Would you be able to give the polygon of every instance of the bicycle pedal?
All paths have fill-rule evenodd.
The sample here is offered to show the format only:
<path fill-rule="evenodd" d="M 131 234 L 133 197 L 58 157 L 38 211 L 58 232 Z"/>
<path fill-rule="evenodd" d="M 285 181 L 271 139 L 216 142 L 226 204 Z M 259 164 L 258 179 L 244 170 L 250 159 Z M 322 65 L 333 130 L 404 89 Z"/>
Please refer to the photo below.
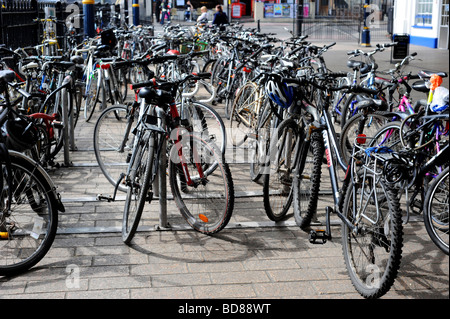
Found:
<path fill-rule="evenodd" d="M 311 230 L 309 234 L 309 242 L 312 244 L 325 244 L 331 237 L 327 234 L 325 230 Z"/>
<path fill-rule="evenodd" d="M 110 196 L 103 196 L 102 194 L 98 194 L 97 196 L 97 200 L 99 201 L 106 200 L 107 202 L 111 202 L 114 201 L 114 198 Z"/>
<path fill-rule="evenodd" d="M 147 194 L 146 199 L 146 201 L 150 203 L 152 201 L 153 197 L 153 192 L 149 191 Z"/>

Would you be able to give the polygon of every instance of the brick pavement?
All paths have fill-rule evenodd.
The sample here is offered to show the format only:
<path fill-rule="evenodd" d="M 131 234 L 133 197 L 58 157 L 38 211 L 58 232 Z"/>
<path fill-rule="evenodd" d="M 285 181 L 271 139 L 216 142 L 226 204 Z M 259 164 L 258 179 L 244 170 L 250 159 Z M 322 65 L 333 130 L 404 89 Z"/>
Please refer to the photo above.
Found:
<path fill-rule="evenodd" d="M 330 299 L 360 298 L 352 286 L 345 268 L 340 240 L 339 227 L 332 227 L 334 239 L 325 245 L 309 245 L 306 234 L 295 226 L 291 211 L 285 223 L 273 224 L 265 215 L 261 196 L 238 197 L 229 227 L 214 236 L 205 236 L 186 228 L 172 201 L 168 202 L 168 222 L 174 226 L 180 226 L 180 230 L 157 230 L 159 209 L 157 201 L 145 207 L 142 223 L 144 231 L 138 232 L 131 246 L 123 244 L 120 231 L 124 198 L 112 203 L 95 201 L 97 193 L 112 194 L 112 186 L 106 181 L 96 163 L 92 148 L 92 133 L 95 122 L 86 123 L 81 119 L 76 129 L 76 143 L 78 150 L 70 153 L 73 165 L 49 171 L 65 204 L 66 212 L 60 215 L 59 232 L 50 251 L 38 265 L 24 274 L 11 278 L 0 278 L 0 298 L 41 298 L 74 299 L 78 298 L 125 299 L 154 298 L 183 300 L 217 298 L 244 299 L 248 298 L 291 299 L 319 298 Z M 405 242 L 401 269 L 393 288 L 386 294 L 385 299 L 449 299 L 449 258 L 433 246 L 420 220 L 405 225 Z M 240 194 L 250 191 L 261 192 L 261 185 L 250 182 L 247 163 L 231 163 L 231 168 L 236 192 Z M 443 67 L 448 71 L 448 51 L 417 48 L 429 55 L 439 56 L 433 62 L 436 68 Z M 339 44 L 335 51 L 342 55 L 355 44 Z M 330 202 L 329 196 L 323 195 L 320 199 L 321 209 Z M 335 57 L 332 62 L 337 68 L 339 59 Z M 219 112 L 223 112 L 223 106 L 218 105 Z"/>

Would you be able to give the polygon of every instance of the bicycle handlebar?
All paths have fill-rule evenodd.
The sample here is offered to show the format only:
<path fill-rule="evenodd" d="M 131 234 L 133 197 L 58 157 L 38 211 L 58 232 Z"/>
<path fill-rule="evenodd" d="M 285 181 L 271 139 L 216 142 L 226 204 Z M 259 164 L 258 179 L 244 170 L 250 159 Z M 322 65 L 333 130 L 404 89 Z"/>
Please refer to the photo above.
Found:
<path fill-rule="evenodd" d="M 159 86 L 167 83 L 172 84 L 178 86 L 188 81 L 194 81 L 202 79 L 206 79 L 211 77 L 211 73 L 207 72 L 203 73 L 195 73 L 188 75 L 183 79 L 178 81 L 169 82 L 165 82 L 159 81 L 155 78 L 151 79 L 150 81 L 146 81 L 144 82 L 131 84 L 131 89 L 134 90 L 145 87 L 155 87 L 157 88 Z"/>

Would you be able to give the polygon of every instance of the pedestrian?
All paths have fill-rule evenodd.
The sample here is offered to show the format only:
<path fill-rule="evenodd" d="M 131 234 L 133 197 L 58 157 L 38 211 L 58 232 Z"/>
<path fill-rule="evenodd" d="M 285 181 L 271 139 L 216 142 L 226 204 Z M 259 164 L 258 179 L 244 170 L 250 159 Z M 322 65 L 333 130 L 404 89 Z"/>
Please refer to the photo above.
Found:
<path fill-rule="evenodd" d="M 161 0 L 156 0 L 155 7 L 155 13 L 156 21 L 159 22 L 160 22 L 161 10 L 161 4 L 162 4 Z"/>
<path fill-rule="evenodd" d="M 170 23 L 170 9 L 171 7 L 169 3 L 169 0 L 164 0 L 161 6 L 161 17 L 160 24 L 163 25 L 164 23 L 165 18 L 167 17 L 168 23 Z"/>
<path fill-rule="evenodd" d="M 228 18 L 225 12 L 224 13 L 221 5 L 217 5 L 216 8 L 216 12 L 214 15 L 214 17 L 212 23 L 213 25 L 217 25 L 219 26 L 221 31 L 225 30 L 224 24 L 225 25 L 229 24 Z"/>
<path fill-rule="evenodd" d="M 185 21 L 189 21 L 190 22 L 192 21 L 192 17 L 194 9 L 190 1 L 188 0 L 185 6 Z"/>
<path fill-rule="evenodd" d="M 197 22 L 202 24 L 206 24 L 208 22 L 207 17 L 207 8 L 206 6 L 202 6 L 201 9 L 201 15 L 197 18 Z"/>

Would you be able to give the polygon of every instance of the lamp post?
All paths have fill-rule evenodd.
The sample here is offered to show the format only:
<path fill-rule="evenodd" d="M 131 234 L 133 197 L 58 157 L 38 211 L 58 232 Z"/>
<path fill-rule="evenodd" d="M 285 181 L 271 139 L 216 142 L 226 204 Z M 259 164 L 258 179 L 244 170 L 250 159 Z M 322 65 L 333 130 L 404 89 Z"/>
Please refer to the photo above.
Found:
<path fill-rule="evenodd" d="M 297 0 L 297 11 L 296 18 L 295 35 L 297 36 L 301 36 L 302 34 L 303 15 L 303 11 L 304 11 L 303 7 L 304 5 L 303 0 Z"/>

